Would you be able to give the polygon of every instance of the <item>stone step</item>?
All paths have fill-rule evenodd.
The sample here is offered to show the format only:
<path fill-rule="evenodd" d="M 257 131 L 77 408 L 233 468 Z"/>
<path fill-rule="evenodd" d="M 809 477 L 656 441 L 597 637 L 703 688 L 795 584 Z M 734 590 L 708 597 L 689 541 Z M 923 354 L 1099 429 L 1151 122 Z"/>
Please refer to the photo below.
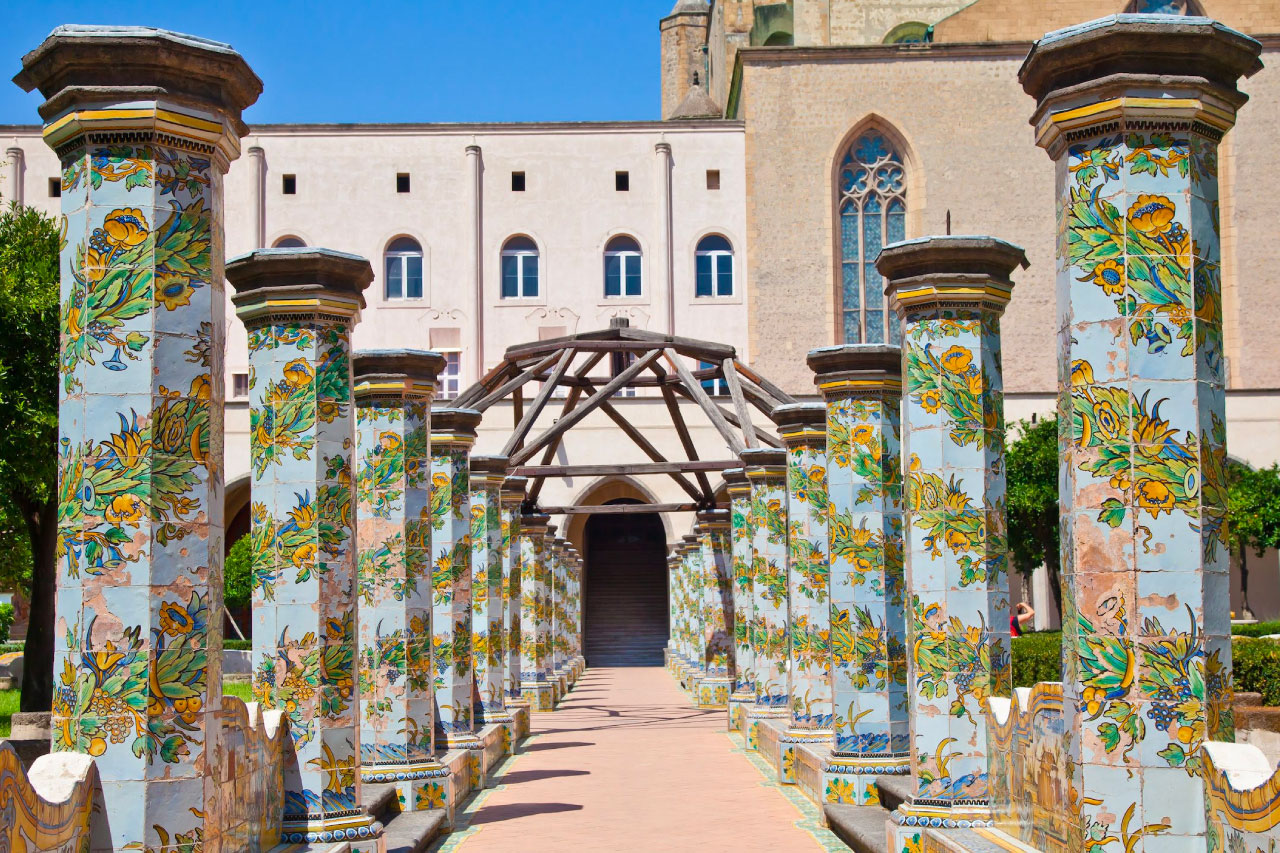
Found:
<path fill-rule="evenodd" d="M 877 780 L 877 788 L 879 792 L 881 805 L 890 812 L 896 809 L 912 795 L 913 789 L 910 775 L 888 775 Z"/>
<path fill-rule="evenodd" d="M 420 853 L 427 850 L 431 842 L 444 832 L 447 819 L 446 812 L 441 809 L 402 812 L 394 816 L 385 826 L 383 837 L 385 841 L 387 853 Z"/>
<path fill-rule="evenodd" d="M 888 853 L 888 842 L 886 826 L 890 811 L 882 807 L 827 804 L 823 807 L 829 829 L 856 853 Z"/>
<path fill-rule="evenodd" d="M 399 811 L 398 794 L 394 783 L 362 783 L 361 789 L 364 811 L 385 826 Z"/>

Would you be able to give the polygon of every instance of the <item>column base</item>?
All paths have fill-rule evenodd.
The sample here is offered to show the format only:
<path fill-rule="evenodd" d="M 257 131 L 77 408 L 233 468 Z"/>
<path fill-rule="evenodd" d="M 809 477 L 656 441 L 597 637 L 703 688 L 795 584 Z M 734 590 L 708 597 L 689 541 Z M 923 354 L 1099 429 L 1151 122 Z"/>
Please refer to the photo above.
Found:
<path fill-rule="evenodd" d="M 697 707 L 704 709 L 727 709 L 729 697 L 733 684 L 733 679 L 723 675 L 705 677 L 698 685 L 696 697 Z"/>
<path fill-rule="evenodd" d="M 729 697 L 728 706 L 727 724 L 728 730 L 739 732 L 745 740 L 747 736 L 747 711 L 755 705 L 756 698 L 753 692 L 735 692 Z"/>
<path fill-rule="evenodd" d="M 391 783 L 396 786 L 401 811 L 417 811 L 443 807 L 445 790 L 448 784 L 449 771 L 440 761 L 432 760 L 423 762 L 361 766 L 360 773 L 362 783 Z"/>
<path fill-rule="evenodd" d="M 682 684 L 688 693 L 696 700 L 701 682 L 708 678 L 705 668 L 690 664 L 685 668 Z"/>
<path fill-rule="evenodd" d="M 817 791 L 821 786 L 821 770 L 824 762 L 811 760 L 808 764 L 802 765 L 798 747 L 805 745 L 829 749 L 834 735 L 832 730 L 797 728 L 788 725 L 779 738 L 779 783 L 784 784 L 799 784 L 799 775 L 807 769 L 808 773 L 805 784 L 809 790 Z"/>
<path fill-rule="evenodd" d="M 513 718 L 513 745 L 527 737 L 530 732 L 529 722 L 530 710 L 530 703 L 522 697 L 510 697 L 506 698 L 506 706 Z"/>
<path fill-rule="evenodd" d="M 282 820 L 280 840 L 282 844 L 299 845 L 315 845 L 348 844 L 350 850 L 360 853 L 377 853 L 386 847 L 381 837 L 384 827 L 361 809 L 351 811 L 331 816 L 286 817 Z"/>
<path fill-rule="evenodd" d="M 894 756 L 854 756 L 830 754 L 826 765 L 823 769 L 823 801 L 827 803 L 870 806 L 881 805 L 878 780 L 888 776 L 904 776 L 910 773 L 910 755 Z"/>
<path fill-rule="evenodd" d="M 747 747 L 756 751 L 773 767 L 775 773 L 779 772 L 781 760 L 780 751 L 780 740 L 789 718 L 789 712 L 784 708 L 778 708 L 756 705 L 747 711 Z"/>
<path fill-rule="evenodd" d="M 888 825 L 891 849 L 901 849 L 894 846 L 894 839 L 901 839 L 903 843 L 924 829 L 936 828 L 961 829 L 994 827 L 993 815 L 987 802 L 959 802 L 948 804 L 944 802 L 913 798 L 891 813 Z"/>
<path fill-rule="evenodd" d="M 554 710 L 557 701 L 556 692 L 556 685 L 548 681 L 540 681 L 536 682 L 524 682 L 521 687 L 523 699 L 529 706 L 531 712 L 549 712 Z"/>

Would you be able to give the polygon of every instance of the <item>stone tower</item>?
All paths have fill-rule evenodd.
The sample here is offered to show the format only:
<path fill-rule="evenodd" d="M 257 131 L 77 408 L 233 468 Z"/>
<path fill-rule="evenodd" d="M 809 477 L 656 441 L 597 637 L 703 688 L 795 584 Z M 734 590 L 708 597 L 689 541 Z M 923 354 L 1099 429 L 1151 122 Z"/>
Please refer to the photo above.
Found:
<path fill-rule="evenodd" d="M 662 102 L 662 118 L 670 118 L 694 85 L 695 76 L 705 83 L 706 75 L 703 48 L 706 44 L 709 10 L 706 0 L 678 0 L 670 14 L 660 21 L 661 43 Z"/>

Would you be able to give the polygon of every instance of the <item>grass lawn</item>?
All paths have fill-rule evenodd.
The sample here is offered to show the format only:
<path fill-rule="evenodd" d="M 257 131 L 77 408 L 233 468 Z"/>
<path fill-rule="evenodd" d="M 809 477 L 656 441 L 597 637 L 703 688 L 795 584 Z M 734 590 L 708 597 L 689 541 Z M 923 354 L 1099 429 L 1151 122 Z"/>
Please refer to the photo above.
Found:
<path fill-rule="evenodd" d="M 11 716 L 19 710 L 20 690 L 14 689 L 0 691 L 0 738 L 8 738 L 11 732 Z M 251 686 L 248 682 L 238 683 L 229 683 L 224 683 L 224 695 L 235 696 L 245 701 L 252 701 Z"/>

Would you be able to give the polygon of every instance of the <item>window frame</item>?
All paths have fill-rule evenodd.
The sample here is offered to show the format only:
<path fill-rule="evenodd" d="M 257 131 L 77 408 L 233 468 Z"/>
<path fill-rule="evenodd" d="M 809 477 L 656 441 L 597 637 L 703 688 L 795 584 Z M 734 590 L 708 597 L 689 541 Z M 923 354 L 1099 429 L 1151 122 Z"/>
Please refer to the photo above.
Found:
<path fill-rule="evenodd" d="M 700 385 L 707 394 L 712 397 L 730 397 L 731 395 L 727 380 L 723 378 L 716 379 L 706 379 L 700 380 Z M 699 360 L 697 371 L 715 368 L 719 365 L 714 364 L 716 363 Z"/>
<path fill-rule="evenodd" d="M 602 255 L 604 269 L 603 298 L 611 302 L 618 300 L 643 300 L 646 296 L 644 268 L 644 251 L 639 241 L 633 235 L 626 233 L 612 235 L 607 241 Z M 618 294 L 610 294 L 610 259 L 617 259 L 619 265 L 618 276 Z M 630 275 L 628 268 L 633 261 L 635 268 L 635 279 L 638 283 L 638 290 L 634 293 L 628 292 Z M 609 247 L 623 239 L 630 241 L 636 248 L 615 249 Z"/>
<path fill-rule="evenodd" d="M 425 302 L 427 298 L 427 255 L 422 243 L 415 237 L 408 235 L 400 235 L 389 241 L 383 253 L 383 265 L 382 300 L 386 303 L 410 303 L 417 304 Z M 419 292 L 417 296 L 408 294 L 408 260 L 415 257 L 419 260 Z M 400 271 L 400 294 L 393 296 L 390 292 L 391 276 L 389 263 L 393 260 L 399 261 Z M 395 243 L 405 239 L 413 241 L 418 247 L 416 251 L 407 249 L 391 249 Z"/>
<path fill-rule="evenodd" d="M 435 399 L 440 400 L 452 400 L 457 398 L 463 389 L 462 380 L 462 349 L 438 349 L 437 352 L 445 358 L 445 365 L 438 375 Z M 450 394 L 449 387 L 450 380 L 457 384 L 455 386 Z M 455 368 L 455 372 L 450 374 L 450 367 Z"/>
<path fill-rule="evenodd" d="M 504 242 L 500 251 L 499 276 L 499 299 L 504 302 L 539 300 L 543 298 L 542 288 L 541 251 L 537 241 L 527 235 L 520 234 L 509 237 Z M 508 257 L 516 260 L 517 281 L 517 294 L 509 296 L 505 293 L 506 279 L 506 267 Z M 534 269 L 533 279 L 534 293 L 528 293 L 526 286 L 526 261 L 532 257 Z M 525 248 L 510 248 L 510 244 L 521 239 L 528 240 L 533 246 L 532 250 Z"/>
<path fill-rule="evenodd" d="M 699 301 L 722 300 L 731 300 L 738 296 L 734 243 L 726 236 L 716 231 L 701 236 L 695 245 L 694 260 L 694 298 Z M 700 282 L 700 262 L 703 257 L 709 258 L 712 265 L 711 274 L 711 293 L 703 294 L 699 292 Z M 715 237 L 721 238 L 729 247 L 727 250 L 719 248 L 713 249 L 704 249 L 700 247 L 709 239 Z M 722 265 L 728 263 L 729 293 L 720 293 Z"/>
<path fill-rule="evenodd" d="M 836 194 L 834 233 L 836 255 L 837 339 L 843 344 L 872 343 L 900 344 L 900 328 L 883 292 L 883 280 L 874 266 L 875 256 L 868 251 L 872 236 L 878 243 L 875 255 L 886 245 L 907 238 L 908 161 L 898 140 L 880 126 L 861 127 L 843 148 L 834 186 Z M 869 320 L 878 310 L 881 316 L 879 339 L 873 340 L 868 337 Z M 846 285 L 851 277 L 857 277 L 857 306 L 850 309 Z M 848 335 L 853 314 L 857 314 L 857 338 Z M 878 284 L 882 291 L 868 300 L 869 288 Z M 879 305 L 869 305 L 878 299 Z"/>

